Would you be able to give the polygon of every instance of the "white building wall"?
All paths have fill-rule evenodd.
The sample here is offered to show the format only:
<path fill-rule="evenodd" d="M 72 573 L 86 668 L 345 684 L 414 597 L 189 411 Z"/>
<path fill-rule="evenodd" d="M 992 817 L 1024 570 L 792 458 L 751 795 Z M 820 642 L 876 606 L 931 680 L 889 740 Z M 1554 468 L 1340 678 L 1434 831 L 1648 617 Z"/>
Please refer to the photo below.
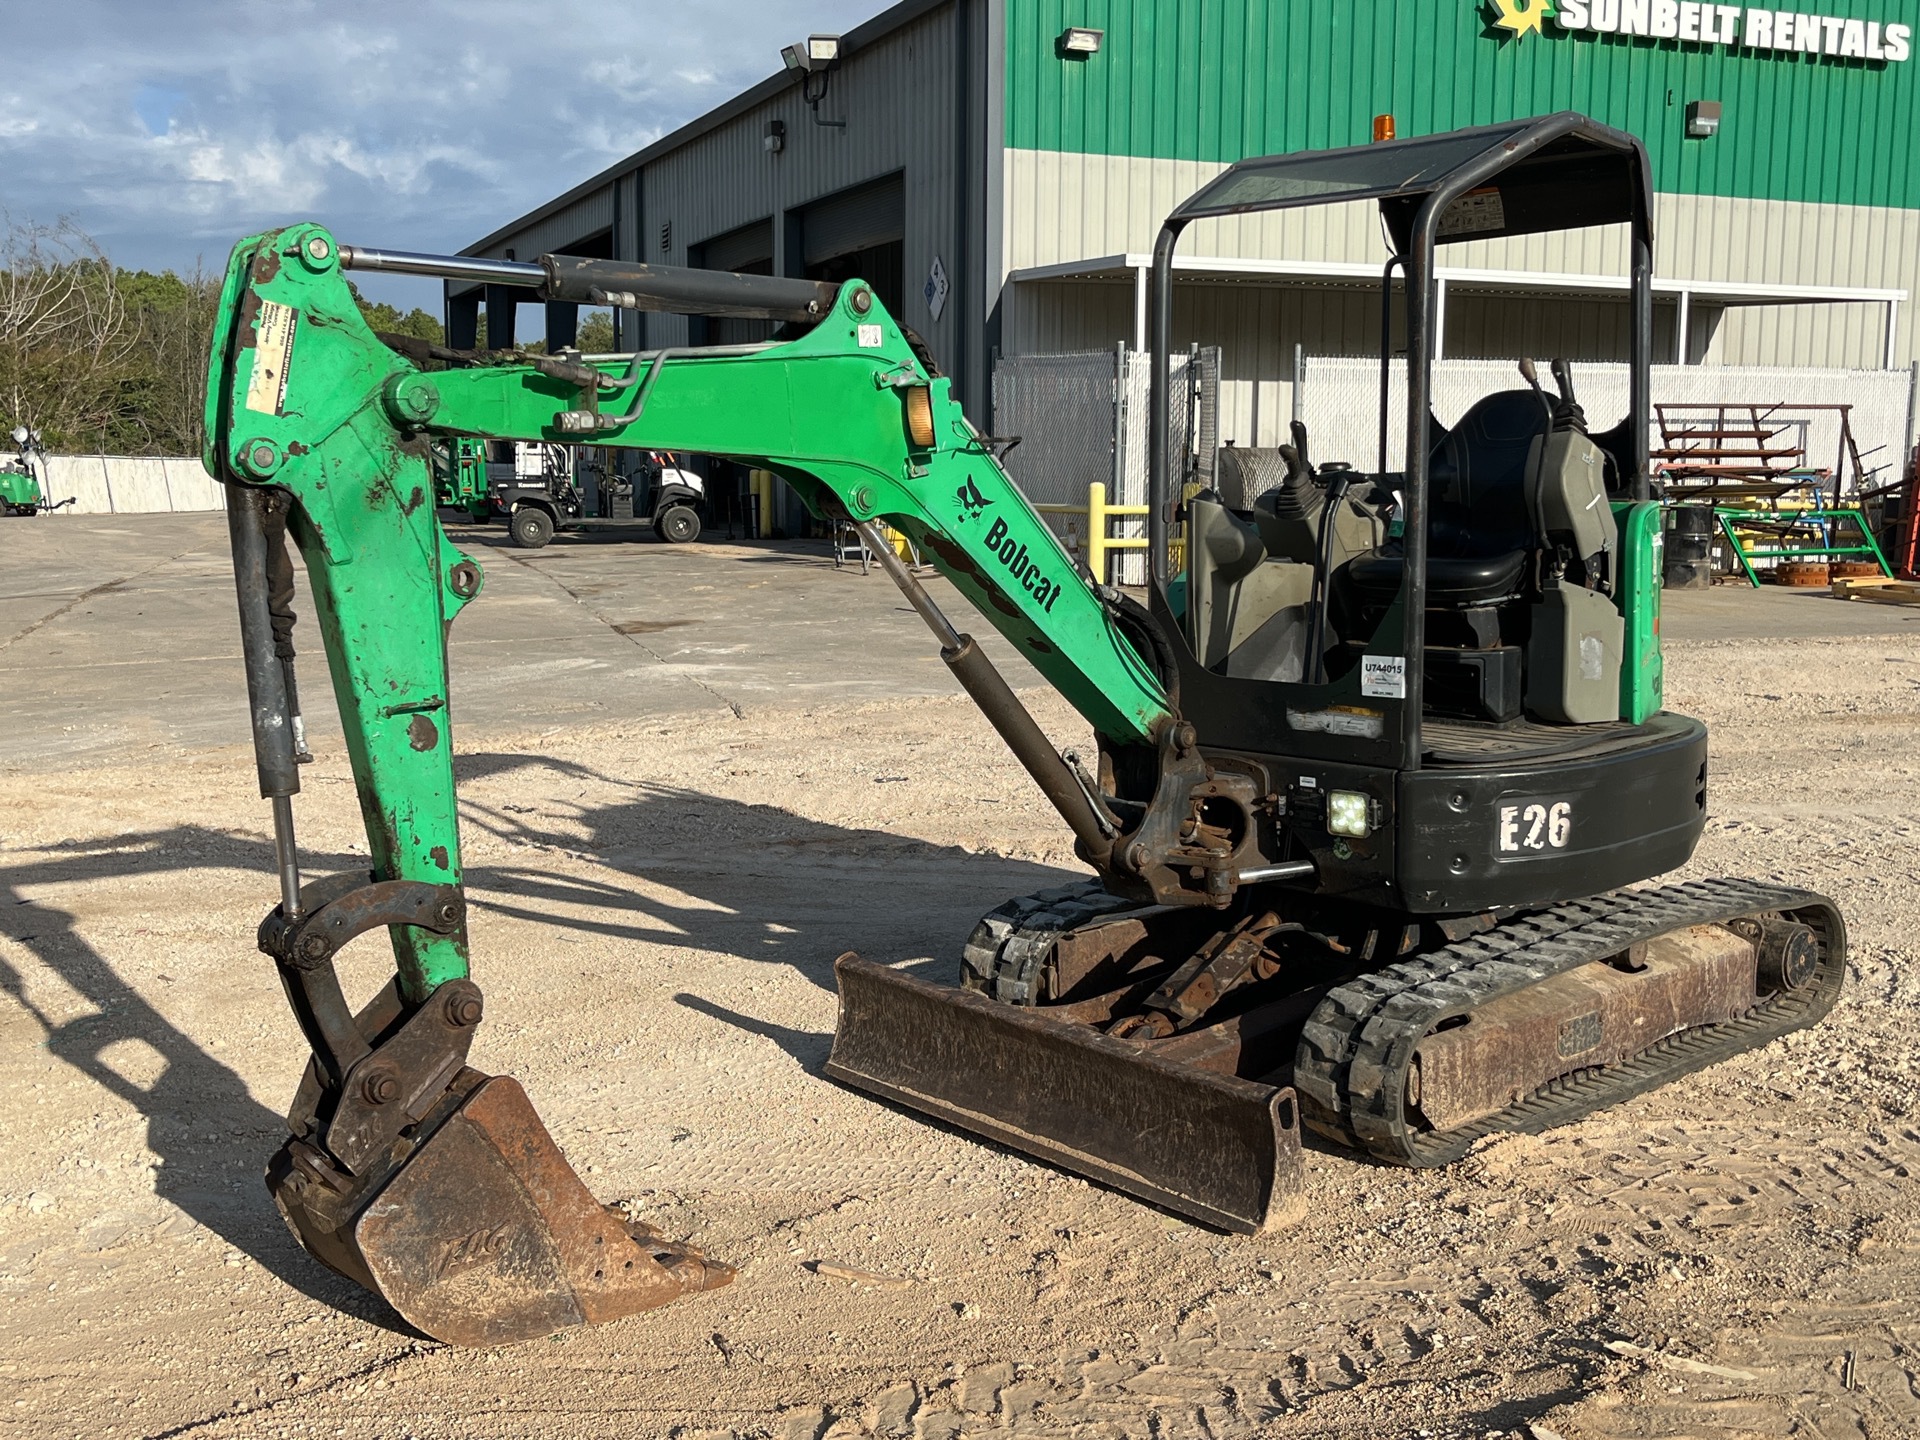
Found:
<path fill-rule="evenodd" d="M 1896 368 L 1920 358 L 1913 312 L 1920 293 L 1920 211 L 1662 194 L 1656 197 L 1656 274 L 1661 278 L 1716 282 L 1906 290 L 1892 347 Z M 1226 168 L 1224 164 L 1010 149 L 1004 155 L 1005 193 L 1001 240 L 1003 272 L 1122 253 L 1149 253 L 1167 212 Z M 1730 307 L 1700 359 L 1727 364 L 1874 368 L 1886 359 L 1886 308 L 1881 303 Z M 1375 206 L 1362 203 L 1196 223 L 1182 237 L 1182 255 L 1380 264 L 1387 258 Z M 1448 246 L 1446 265 L 1621 277 L 1628 273 L 1627 236 L 1618 227 Z M 1018 354 L 1010 327 L 1003 332 L 1003 350 Z"/>

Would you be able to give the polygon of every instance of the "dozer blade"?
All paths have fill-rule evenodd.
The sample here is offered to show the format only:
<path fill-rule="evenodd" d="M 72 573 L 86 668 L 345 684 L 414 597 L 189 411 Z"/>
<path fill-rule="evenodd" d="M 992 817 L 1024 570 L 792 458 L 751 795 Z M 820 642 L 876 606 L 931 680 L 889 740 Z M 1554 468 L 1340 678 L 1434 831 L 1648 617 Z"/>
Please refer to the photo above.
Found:
<path fill-rule="evenodd" d="M 1301 1152 L 1294 1092 L 1174 1063 L 1125 1040 L 965 990 L 935 985 L 847 953 L 838 959 L 839 1023 L 826 1071 L 835 1078 L 1210 1225 L 1251 1234 L 1297 1217 L 1303 1208 Z"/>
<path fill-rule="evenodd" d="M 733 1271 L 624 1222 L 618 1211 L 598 1204 L 561 1155 L 518 1082 L 465 1068 L 455 1077 L 434 1112 L 440 1123 L 403 1158 L 350 1181 L 312 1146 L 296 1138 L 277 1154 L 266 1177 L 277 1205 L 305 1248 L 335 1270 L 379 1294 L 409 1323 L 436 1339 L 463 1346 L 491 1346 L 531 1339 L 563 1328 L 618 1319 L 730 1281 Z"/>

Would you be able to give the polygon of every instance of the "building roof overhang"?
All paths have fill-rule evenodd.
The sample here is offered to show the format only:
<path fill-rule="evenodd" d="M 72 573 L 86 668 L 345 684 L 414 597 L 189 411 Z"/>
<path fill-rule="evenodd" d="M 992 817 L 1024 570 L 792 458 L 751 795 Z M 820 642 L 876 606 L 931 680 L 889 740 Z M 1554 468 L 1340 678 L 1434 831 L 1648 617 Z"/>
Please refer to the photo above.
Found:
<path fill-rule="evenodd" d="M 1369 263 L 1319 260 L 1277 260 L 1254 257 L 1176 256 L 1173 260 L 1174 279 L 1181 282 L 1293 283 L 1340 287 L 1377 287 L 1383 266 Z M 1908 290 L 1840 286 L 1784 285 L 1658 276 L 1652 282 L 1656 296 L 1688 296 L 1692 304 L 1757 306 L 1826 303 L 1902 303 L 1909 298 Z M 1629 290 L 1628 276 L 1591 273 L 1521 271 L 1462 265 L 1436 267 L 1436 277 L 1458 291 L 1580 297 L 1625 296 Z M 1129 252 L 1013 270 L 1008 276 L 1010 283 L 1059 282 L 1134 282 L 1153 267 L 1152 254 Z"/>

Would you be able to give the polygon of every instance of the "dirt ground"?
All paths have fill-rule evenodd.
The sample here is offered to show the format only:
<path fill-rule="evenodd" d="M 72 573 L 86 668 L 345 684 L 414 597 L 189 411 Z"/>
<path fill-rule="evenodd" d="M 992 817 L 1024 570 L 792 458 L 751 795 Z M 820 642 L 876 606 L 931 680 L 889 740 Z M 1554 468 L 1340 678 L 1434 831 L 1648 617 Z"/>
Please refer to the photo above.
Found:
<path fill-rule="evenodd" d="M 1713 818 L 1692 872 L 1778 877 L 1835 894 L 1852 925 L 1852 984 L 1826 1025 L 1543 1138 L 1493 1139 L 1447 1172 L 1392 1172 L 1325 1149 L 1309 1155 L 1310 1218 L 1259 1239 L 1226 1238 L 845 1091 L 820 1076 L 835 1015 L 830 963 L 845 948 L 947 978 L 972 919 L 999 900 L 1073 875 L 1064 832 L 979 719 L 957 698 L 687 715 L 654 723 L 461 742 L 476 974 L 490 996 L 475 1063 L 519 1076 L 588 1185 L 742 1268 L 734 1286 L 644 1317 L 489 1353 L 423 1341 L 296 1249 L 259 1184 L 304 1052 L 252 930 L 274 896 L 265 816 L 243 751 L 191 752 L 133 767 L 0 772 L 0 1421 L 20 1436 L 633 1436 L 1672 1437 L 1920 1435 L 1920 1237 L 1915 854 L 1920 854 L 1920 653 L 1890 637 L 1670 646 L 1670 701 L 1714 726 Z M 338 744 L 312 770 L 299 813 L 310 869 L 345 869 L 364 848 Z M 361 941 L 348 978 L 363 993 L 385 976 L 380 945 Z M 883 1289 L 813 1273 L 822 1260 L 898 1278 Z M 1059 702 L 1033 699 L 1063 741 L 1079 728 Z"/>

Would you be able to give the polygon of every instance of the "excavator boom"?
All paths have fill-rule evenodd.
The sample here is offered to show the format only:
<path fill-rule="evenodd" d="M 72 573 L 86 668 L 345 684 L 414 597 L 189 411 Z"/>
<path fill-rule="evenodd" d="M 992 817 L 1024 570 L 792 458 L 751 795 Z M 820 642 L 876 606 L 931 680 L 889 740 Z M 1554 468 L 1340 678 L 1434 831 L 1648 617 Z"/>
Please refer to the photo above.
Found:
<path fill-rule="evenodd" d="M 471 977 L 453 773 L 446 631 L 483 587 L 479 564 L 453 547 L 437 520 L 432 448 L 473 439 L 531 440 L 702 452 L 775 471 L 817 512 L 901 530 L 1110 743 L 1151 751 L 1178 728 L 1168 696 L 1123 605 L 1080 573 L 868 285 L 829 286 L 547 257 L 539 272 L 553 294 L 806 321 L 805 332 L 783 343 L 615 357 L 460 355 L 425 369 L 369 332 L 342 271 L 348 265 L 449 272 L 474 262 L 345 249 L 320 226 L 301 225 L 251 238 L 235 249 L 222 295 L 208 396 L 208 471 L 226 484 L 261 794 L 273 804 L 282 898 L 260 929 L 315 1058 L 290 1113 L 291 1138 L 269 1168 L 269 1187 L 299 1238 L 322 1261 L 384 1295 L 413 1324 L 446 1340 L 487 1344 L 638 1310 L 725 1280 L 726 1268 L 601 1211 L 562 1160 L 518 1085 L 464 1064 L 483 1001 Z M 300 548 L 367 829 L 371 871 L 314 880 L 302 875 L 292 820 L 302 729 L 293 675 L 290 540 Z M 1029 1125 L 1003 1124 L 998 1137 L 1068 1163 L 1090 1136 L 1136 1133 L 1142 1107 L 1114 1099 L 1114 1041 L 1030 1016 L 1024 1030 L 978 1026 L 924 1057 L 933 1090 L 971 1073 L 999 1073 L 1011 1087 L 1037 1058 L 1089 1098 L 1080 1108 L 1037 1107 Z M 888 568 L 939 639 L 944 658 L 1075 832 L 1081 855 L 1100 867 L 1149 854 L 1094 780 L 1063 761 L 972 639 L 956 629 L 902 565 Z M 1276 1122 L 1274 1090 L 1221 1080 L 1200 1104 L 1234 1111 L 1262 1175 L 1298 1149 L 1291 1108 Z M 335 952 L 360 933 L 385 928 L 395 955 L 394 983 L 355 1015 L 332 968 Z M 889 1063 L 854 1046 L 834 1055 L 835 1075 L 912 1102 Z M 1091 1169 L 1150 1196 L 1170 1193 L 1162 1158 Z M 871 1005 L 914 1008 L 910 987 L 887 971 L 849 988 Z"/>

